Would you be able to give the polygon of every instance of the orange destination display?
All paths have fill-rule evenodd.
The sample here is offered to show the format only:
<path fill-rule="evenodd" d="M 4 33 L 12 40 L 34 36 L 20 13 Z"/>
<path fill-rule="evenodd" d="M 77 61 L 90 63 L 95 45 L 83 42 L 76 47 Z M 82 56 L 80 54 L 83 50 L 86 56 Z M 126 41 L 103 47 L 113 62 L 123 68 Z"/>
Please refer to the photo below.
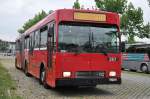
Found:
<path fill-rule="evenodd" d="M 74 14 L 74 19 L 79 20 L 85 20 L 94 21 L 98 21 L 105 22 L 106 20 L 106 15 L 104 14 L 88 13 L 76 12 Z"/>

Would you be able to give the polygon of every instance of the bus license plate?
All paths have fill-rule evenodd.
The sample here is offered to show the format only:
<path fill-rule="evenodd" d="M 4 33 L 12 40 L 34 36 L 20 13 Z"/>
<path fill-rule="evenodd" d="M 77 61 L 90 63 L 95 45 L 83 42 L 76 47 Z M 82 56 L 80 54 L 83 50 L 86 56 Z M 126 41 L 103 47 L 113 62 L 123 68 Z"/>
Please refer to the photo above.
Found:
<path fill-rule="evenodd" d="M 118 78 L 109 78 L 109 81 L 113 82 L 118 80 L 116 79 Z"/>

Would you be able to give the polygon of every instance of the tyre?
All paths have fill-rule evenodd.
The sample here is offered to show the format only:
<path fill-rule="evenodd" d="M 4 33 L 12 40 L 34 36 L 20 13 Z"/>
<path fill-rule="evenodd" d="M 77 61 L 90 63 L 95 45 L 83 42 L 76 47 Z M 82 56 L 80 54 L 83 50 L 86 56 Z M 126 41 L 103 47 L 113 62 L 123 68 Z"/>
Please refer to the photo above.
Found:
<path fill-rule="evenodd" d="M 44 67 L 40 69 L 40 80 L 39 78 L 40 85 L 41 83 L 44 87 L 44 88 L 48 89 L 50 87 L 47 85 L 46 78 L 46 71 Z"/>
<path fill-rule="evenodd" d="M 148 66 L 145 64 L 144 63 L 141 67 L 141 71 L 145 73 L 149 73 L 148 70 Z"/>
<path fill-rule="evenodd" d="M 26 76 L 30 77 L 31 76 L 29 72 L 28 71 L 28 65 L 26 61 L 24 67 L 24 72 Z"/>

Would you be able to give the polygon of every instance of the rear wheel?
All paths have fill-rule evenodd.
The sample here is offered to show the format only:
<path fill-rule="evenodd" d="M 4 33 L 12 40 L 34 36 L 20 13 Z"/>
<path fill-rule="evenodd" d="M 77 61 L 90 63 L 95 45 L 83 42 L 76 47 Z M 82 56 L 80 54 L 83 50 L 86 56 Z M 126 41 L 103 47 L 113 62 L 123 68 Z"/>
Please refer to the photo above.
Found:
<path fill-rule="evenodd" d="M 24 71 L 25 75 L 29 77 L 30 76 L 31 76 L 29 72 L 28 71 L 28 66 L 27 62 L 25 62 Z"/>
<path fill-rule="evenodd" d="M 47 85 L 46 78 L 46 71 L 44 67 L 43 66 L 40 70 L 40 84 L 43 84 L 44 88 L 48 89 L 50 87 Z"/>
<path fill-rule="evenodd" d="M 141 71 L 145 73 L 148 73 L 148 66 L 145 64 L 144 63 L 141 67 Z"/>

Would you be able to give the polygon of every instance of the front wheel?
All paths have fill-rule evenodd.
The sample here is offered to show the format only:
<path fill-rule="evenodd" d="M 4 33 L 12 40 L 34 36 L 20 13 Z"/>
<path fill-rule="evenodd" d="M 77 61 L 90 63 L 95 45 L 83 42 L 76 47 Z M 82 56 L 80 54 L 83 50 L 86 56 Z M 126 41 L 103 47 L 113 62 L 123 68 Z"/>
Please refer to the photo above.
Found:
<path fill-rule="evenodd" d="M 142 64 L 141 70 L 142 72 L 147 73 L 148 73 L 148 67 L 145 63 L 143 66 Z"/>
<path fill-rule="evenodd" d="M 26 76 L 30 77 L 31 76 L 29 72 L 28 71 L 28 65 L 26 61 L 25 63 L 24 72 Z"/>
<path fill-rule="evenodd" d="M 43 84 L 44 88 L 48 89 L 49 87 L 46 82 L 46 72 L 45 68 L 41 68 L 40 73 L 40 82 L 39 80 L 40 84 Z"/>

